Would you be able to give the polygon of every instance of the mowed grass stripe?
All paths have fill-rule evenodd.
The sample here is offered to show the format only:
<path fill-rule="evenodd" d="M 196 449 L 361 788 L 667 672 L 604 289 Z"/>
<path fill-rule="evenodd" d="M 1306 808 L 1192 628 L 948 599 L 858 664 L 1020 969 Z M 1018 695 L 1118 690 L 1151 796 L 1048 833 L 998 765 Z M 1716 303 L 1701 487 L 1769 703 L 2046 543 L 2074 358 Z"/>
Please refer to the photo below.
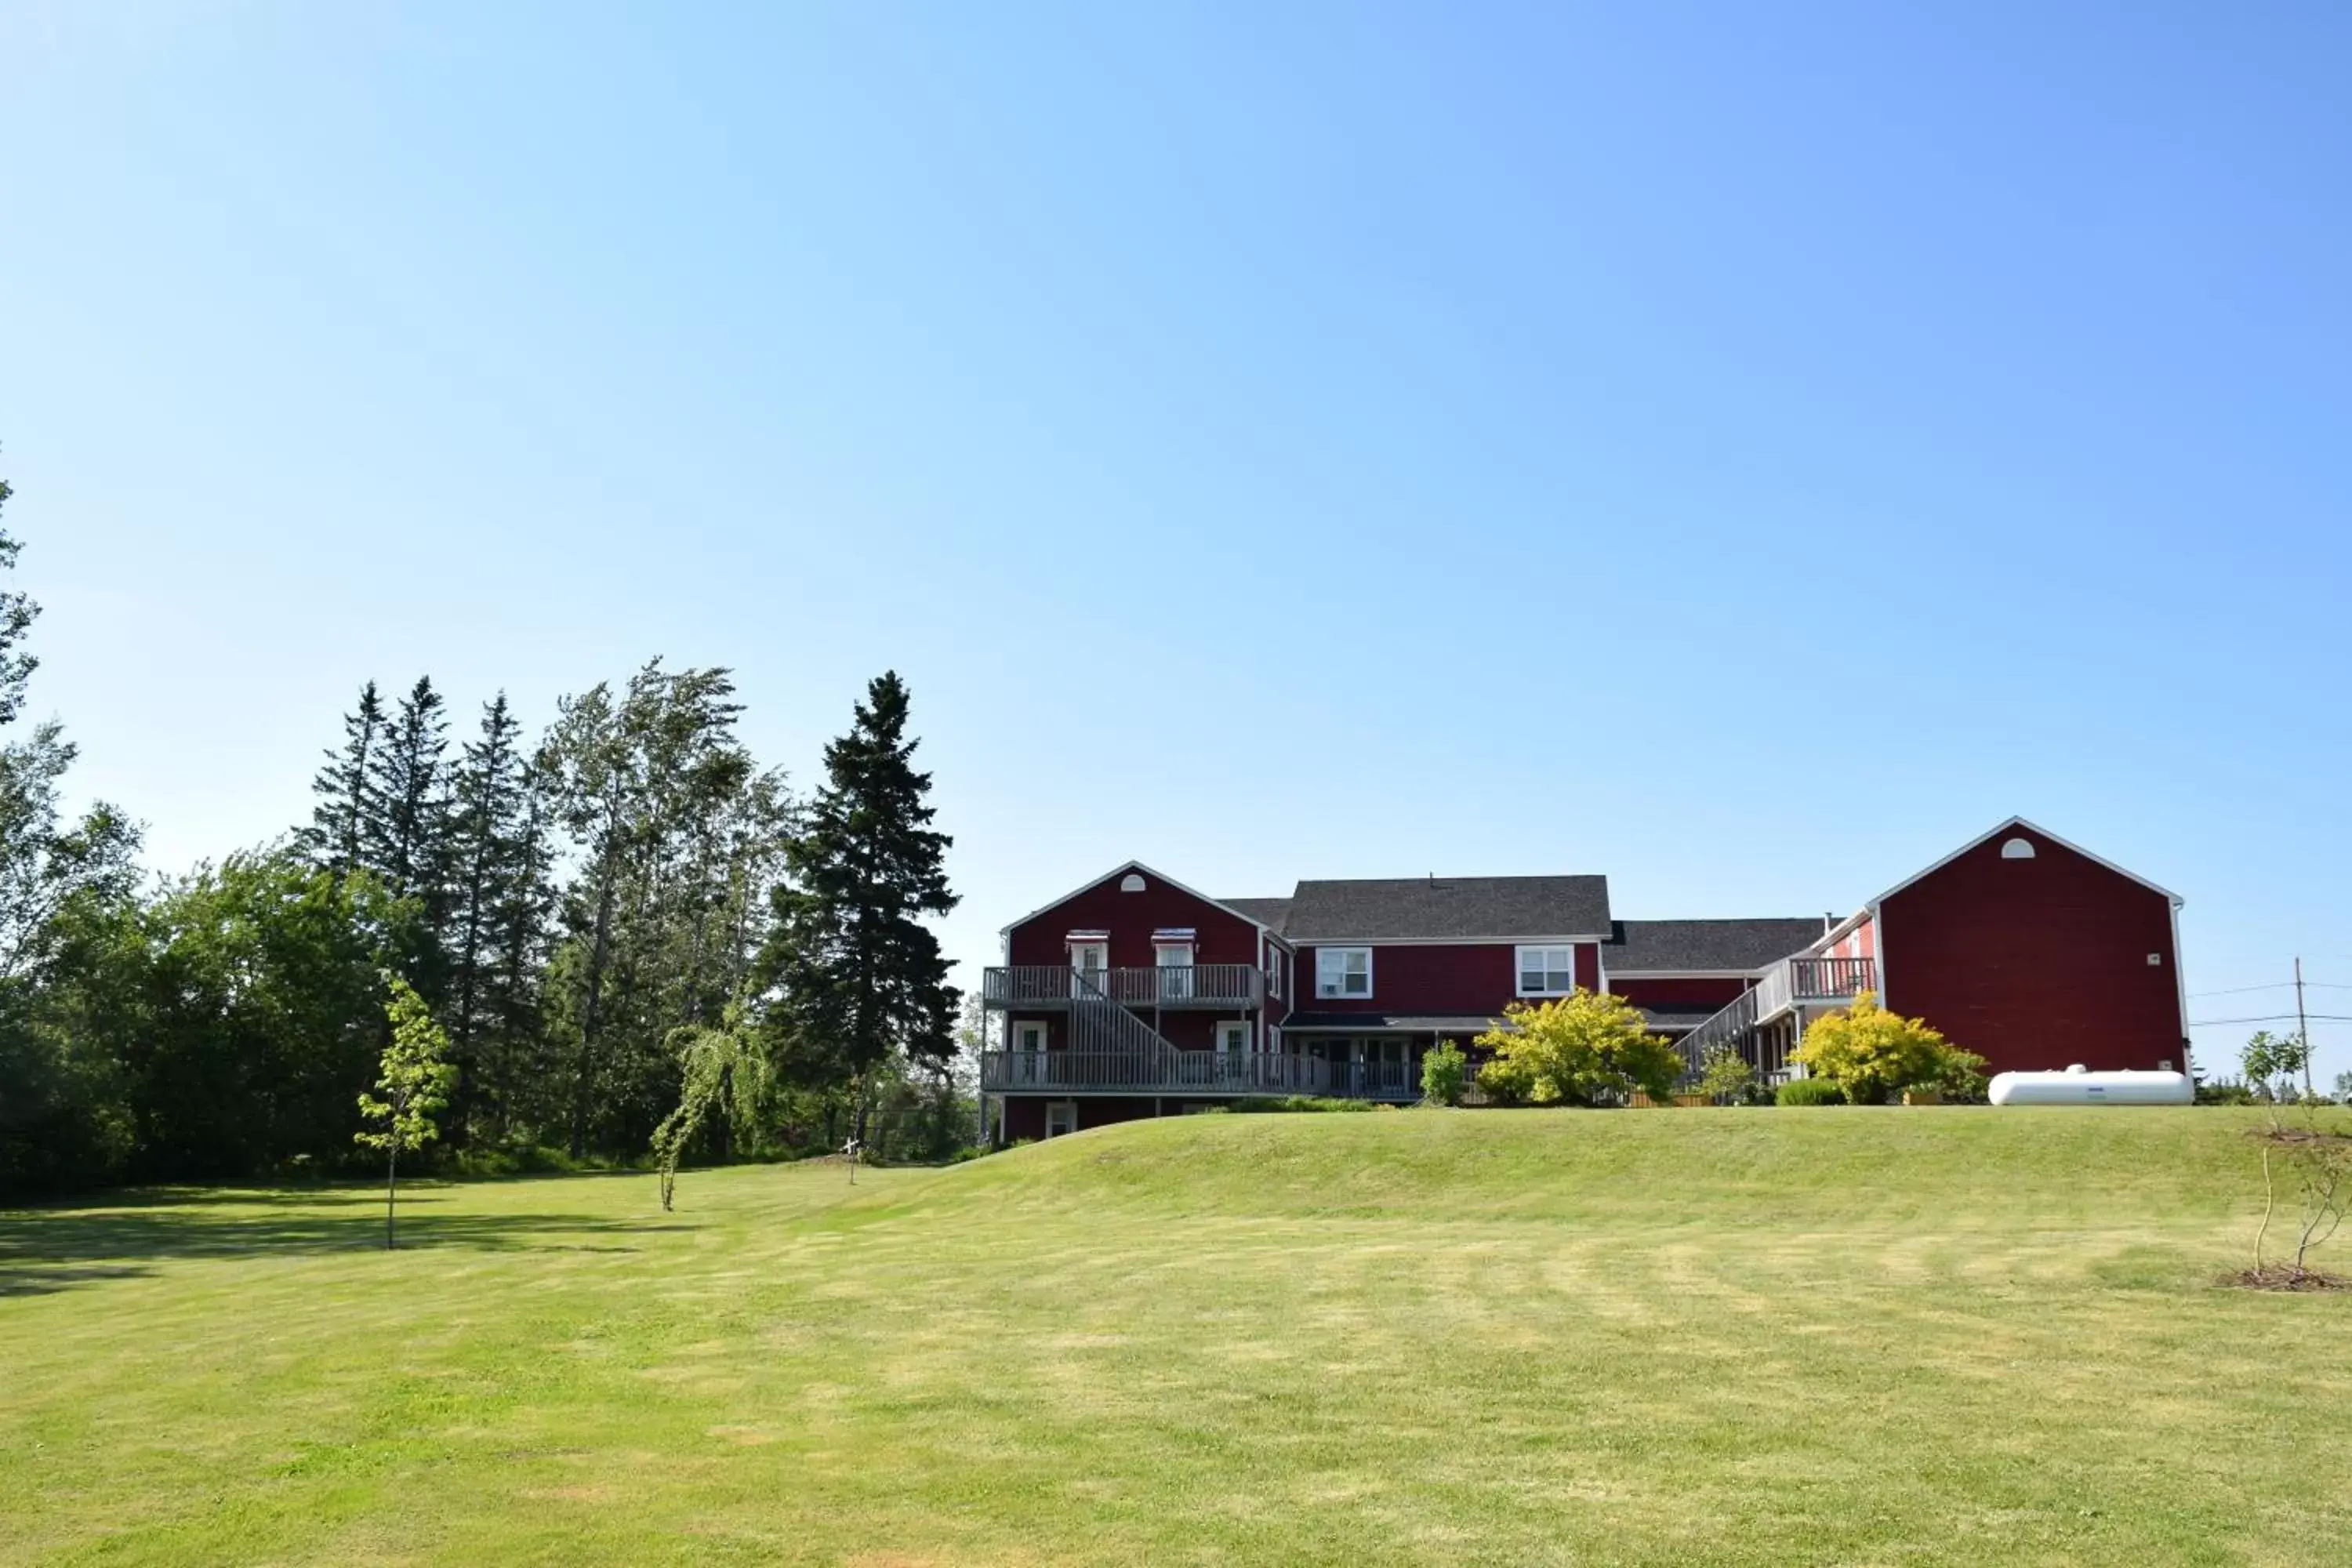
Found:
<path fill-rule="evenodd" d="M 2217 1289 L 2250 1238 L 2260 1190 L 2249 1116 L 2213 1111 L 1950 1110 L 1451 1113 L 1186 1119 L 1105 1130 L 944 1172 L 843 1172 L 833 1166 L 687 1173 L 677 1214 L 659 1213 L 651 1178 L 603 1177 L 422 1187 L 405 1208 L 409 1249 L 375 1250 L 382 1212 L 364 1190 L 170 1194 L 0 1216 L 0 1561 L 362 1563 L 2078 1562 L 2313 1563 L 2352 1538 L 2352 1500 L 2324 1463 L 2352 1388 L 2352 1302 Z"/>

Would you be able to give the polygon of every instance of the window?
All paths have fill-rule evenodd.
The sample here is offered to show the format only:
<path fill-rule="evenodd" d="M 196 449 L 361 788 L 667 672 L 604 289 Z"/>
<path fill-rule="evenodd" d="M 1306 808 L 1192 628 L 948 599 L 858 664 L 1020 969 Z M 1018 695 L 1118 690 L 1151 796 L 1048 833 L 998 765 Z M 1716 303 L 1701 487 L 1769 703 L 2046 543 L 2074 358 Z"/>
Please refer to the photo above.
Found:
<path fill-rule="evenodd" d="M 2031 859 L 2036 858 L 2036 850 L 2032 842 L 2022 837 L 2011 837 L 2001 846 L 2000 858 L 2007 859 Z"/>
<path fill-rule="evenodd" d="M 1244 1054 L 1250 1049 L 1251 1026 L 1245 1021 L 1219 1022 L 1216 1028 L 1216 1046 L 1218 1050 L 1228 1057 Z"/>
<path fill-rule="evenodd" d="M 1049 1139 L 1075 1132 L 1077 1126 L 1076 1106 L 1071 1101 L 1048 1102 L 1046 1109 L 1045 1137 Z"/>
<path fill-rule="evenodd" d="M 1371 950 L 1368 948 L 1323 948 L 1317 951 L 1317 991 L 1318 996 L 1364 998 L 1372 995 L 1371 967 Z"/>
<path fill-rule="evenodd" d="M 1269 952 L 1268 980 L 1270 994 L 1275 1000 L 1284 1000 L 1286 996 L 1286 957 L 1278 948 Z"/>
<path fill-rule="evenodd" d="M 1023 1021 L 1015 1024 L 1015 1049 L 1027 1053 L 1040 1052 L 1047 1048 L 1048 1026 L 1045 1023 L 1037 1021 Z"/>
<path fill-rule="evenodd" d="M 1552 947 L 1520 947 L 1516 951 L 1519 996 L 1556 996 L 1568 994 L 1574 990 L 1573 951 L 1568 946 Z"/>
<path fill-rule="evenodd" d="M 1130 872 L 1121 879 L 1118 889 L 1124 893 L 1139 893 L 1146 890 L 1146 880 L 1140 874 Z"/>

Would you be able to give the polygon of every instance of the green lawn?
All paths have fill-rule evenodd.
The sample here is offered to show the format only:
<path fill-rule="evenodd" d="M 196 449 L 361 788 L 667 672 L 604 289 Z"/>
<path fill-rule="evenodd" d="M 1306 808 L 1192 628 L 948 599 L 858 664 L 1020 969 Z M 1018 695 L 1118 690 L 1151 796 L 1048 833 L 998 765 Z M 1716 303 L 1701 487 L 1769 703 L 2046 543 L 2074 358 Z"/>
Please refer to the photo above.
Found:
<path fill-rule="evenodd" d="M 588 1177 L 421 1187 L 408 1206 L 410 1249 L 381 1252 L 379 1197 L 361 1189 L 167 1193 L 0 1217 L 0 1562 L 499 1563 L 2306 1563 L 2352 1560 L 2352 1297 L 2252 1295 L 2213 1284 L 2245 1255 L 2260 1196 L 2249 1115 L 2218 1110 L 1952 1110 L 1461 1113 L 1190 1118 L 1105 1130 L 941 1173 L 767 1167 L 684 1175 L 678 1213 L 659 1213 L 652 1177 Z"/>

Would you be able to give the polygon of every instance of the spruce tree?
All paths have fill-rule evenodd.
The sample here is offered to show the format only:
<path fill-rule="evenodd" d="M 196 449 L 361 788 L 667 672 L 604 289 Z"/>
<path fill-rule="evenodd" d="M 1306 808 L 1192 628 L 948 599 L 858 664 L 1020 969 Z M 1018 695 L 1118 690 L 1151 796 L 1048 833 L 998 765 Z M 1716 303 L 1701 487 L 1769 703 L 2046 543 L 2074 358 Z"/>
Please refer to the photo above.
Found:
<path fill-rule="evenodd" d="M 460 1074 L 452 1101 L 451 1130 L 460 1141 L 469 1130 L 483 1088 L 479 1047 L 497 1031 L 499 1009 L 495 999 L 500 958 L 508 945 L 500 923 L 515 907 L 509 889 L 524 870 L 521 815 L 524 792 L 523 763 L 516 742 L 520 729 L 502 691 L 484 709 L 479 740 L 465 744 L 452 780 L 448 828 L 451 879 L 448 923 L 449 1000 L 446 1012 L 454 1063 Z"/>
<path fill-rule="evenodd" d="M 956 904 L 942 866 L 951 838 L 929 827 L 936 812 L 926 801 L 931 779 L 912 766 L 918 742 L 906 736 L 909 694 L 894 670 L 872 681 L 849 732 L 829 745 L 824 754 L 825 782 L 808 808 L 804 828 L 787 854 L 791 879 L 772 898 L 777 924 L 764 954 L 763 978 L 781 989 L 788 1051 L 800 1076 L 864 1079 L 895 1053 L 929 1070 L 940 1071 L 953 1059 L 957 991 L 946 983 L 948 964 L 923 917 L 947 914 Z"/>
<path fill-rule="evenodd" d="M 341 749 L 325 752 L 327 763 L 315 776 L 312 787 L 317 799 L 311 825 L 297 835 L 298 847 L 311 863 L 340 879 L 362 866 L 367 825 L 373 814 L 373 781 L 376 750 L 383 727 L 383 709 L 374 680 L 363 684 L 356 710 L 343 717 L 345 742 Z"/>
<path fill-rule="evenodd" d="M 418 898 L 427 905 L 428 918 L 446 912 L 439 905 L 446 868 L 448 805 L 442 764 L 447 743 L 444 702 L 427 677 L 421 677 L 401 702 L 370 761 L 371 807 L 363 825 L 363 859 L 396 896 Z"/>

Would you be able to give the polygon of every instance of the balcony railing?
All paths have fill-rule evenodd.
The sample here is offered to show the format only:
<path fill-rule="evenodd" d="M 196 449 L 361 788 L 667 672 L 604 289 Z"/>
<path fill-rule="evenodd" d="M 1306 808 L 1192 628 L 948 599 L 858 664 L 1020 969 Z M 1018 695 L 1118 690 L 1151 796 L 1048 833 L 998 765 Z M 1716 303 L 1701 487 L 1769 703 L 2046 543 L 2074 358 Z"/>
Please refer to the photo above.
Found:
<path fill-rule="evenodd" d="M 1128 1005 L 1173 1007 L 1255 1007 L 1263 1003 L 1265 978 L 1254 965 L 1228 963 L 1079 971 L 1058 965 L 993 966 L 983 971 L 982 1001 L 988 1008 L 1061 1008 L 1087 996 L 1084 987 L 1088 982 L 1101 996 Z"/>
<path fill-rule="evenodd" d="M 1756 989 L 1758 1019 L 1768 1019 L 1793 1005 L 1823 1002 L 1849 1002 L 1863 992 L 1875 989 L 1874 961 L 1865 958 L 1798 958 L 1787 960 L 1766 971 Z"/>
<path fill-rule="evenodd" d="M 1126 1092 L 1157 1094 L 1192 1093 L 1225 1095 L 1297 1094 L 1354 1098 L 1381 1098 L 1404 1093 L 1402 1067 L 1392 1069 L 1399 1082 L 1391 1087 L 1383 1076 L 1391 1070 L 1386 1064 L 1330 1064 L 1310 1058 L 1278 1053 L 1177 1050 L 1150 1054 L 1056 1050 L 983 1051 L 981 1086 L 985 1092 Z"/>

